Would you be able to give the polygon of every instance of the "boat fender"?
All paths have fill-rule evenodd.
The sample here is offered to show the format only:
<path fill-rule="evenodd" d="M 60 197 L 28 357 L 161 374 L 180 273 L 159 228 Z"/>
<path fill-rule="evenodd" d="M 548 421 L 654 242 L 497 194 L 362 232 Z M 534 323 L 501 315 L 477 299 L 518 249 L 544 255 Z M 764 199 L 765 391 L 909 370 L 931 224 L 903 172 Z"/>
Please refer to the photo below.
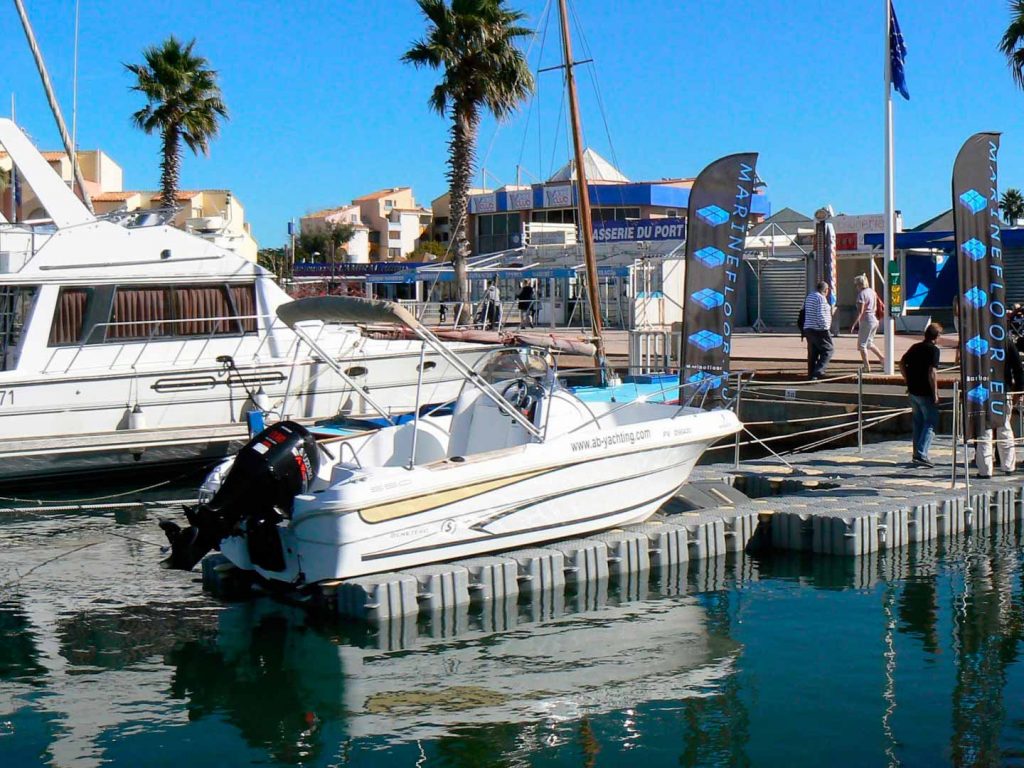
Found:
<path fill-rule="evenodd" d="M 269 398 L 261 384 L 252 397 L 254 407 L 258 410 L 264 413 L 267 413 L 269 408 Z"/>
<path fill-rule="evenodd" d="M 136 430 L 145 429 L 147 425 L 145 414 L 138 403 L 129 411 L 128 425 L 130 430 Z"/>

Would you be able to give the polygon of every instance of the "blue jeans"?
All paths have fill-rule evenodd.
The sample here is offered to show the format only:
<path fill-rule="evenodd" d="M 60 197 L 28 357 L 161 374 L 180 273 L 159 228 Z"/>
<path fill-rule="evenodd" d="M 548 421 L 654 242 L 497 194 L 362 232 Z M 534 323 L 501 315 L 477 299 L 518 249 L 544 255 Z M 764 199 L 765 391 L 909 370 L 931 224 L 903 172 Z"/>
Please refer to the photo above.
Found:
<path fill-rule="evenodd" d="M 914 457 L 928 459 L 930 447 L 938 421 L 938 409 L 933 397 L 909 394 L 909 398 L 911 403 L 913 424 L 913 447 Z"/>

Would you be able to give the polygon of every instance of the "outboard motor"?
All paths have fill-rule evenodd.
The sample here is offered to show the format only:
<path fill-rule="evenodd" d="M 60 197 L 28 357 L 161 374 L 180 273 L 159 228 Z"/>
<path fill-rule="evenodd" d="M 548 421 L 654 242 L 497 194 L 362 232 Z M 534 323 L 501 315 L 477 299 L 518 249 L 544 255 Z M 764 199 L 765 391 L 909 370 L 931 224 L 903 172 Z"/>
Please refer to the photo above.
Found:
<path fill-rule="evenodd" d="M 189 571 L 225 537 L 240 533 L 239 526 L 244 520 L 250 558 L 253 563 L 267 570 L 278 571 L 285 568 L 284 554 L 277 529 L 278 523 L 290 515 L 295 496 L 306 492 L 316 476 L 319 465 L 319 450 L 311 433 L 296 422 L 284 421 L 262 430 L 240 450 L 217 492 L 207 503 L 183 507 L 190 526 L 184 529 L 170 520 L 162 519 L 159 523 L 171 544 L 170 567 Z"/>

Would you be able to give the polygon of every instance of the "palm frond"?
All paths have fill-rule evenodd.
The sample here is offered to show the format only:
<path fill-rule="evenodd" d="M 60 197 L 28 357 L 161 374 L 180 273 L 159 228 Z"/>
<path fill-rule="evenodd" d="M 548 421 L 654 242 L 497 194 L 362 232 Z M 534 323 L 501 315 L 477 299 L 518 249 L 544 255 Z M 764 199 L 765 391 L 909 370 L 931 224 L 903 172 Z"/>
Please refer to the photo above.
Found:
<path fill-rule="evenodd" d="M 1024 89 L 1024 0 L 1011 0 L 1009 6 L 1011 21 L 999 43 L 999 50 L 1005 55 L 1015 82 L 1019 88 Z"/>

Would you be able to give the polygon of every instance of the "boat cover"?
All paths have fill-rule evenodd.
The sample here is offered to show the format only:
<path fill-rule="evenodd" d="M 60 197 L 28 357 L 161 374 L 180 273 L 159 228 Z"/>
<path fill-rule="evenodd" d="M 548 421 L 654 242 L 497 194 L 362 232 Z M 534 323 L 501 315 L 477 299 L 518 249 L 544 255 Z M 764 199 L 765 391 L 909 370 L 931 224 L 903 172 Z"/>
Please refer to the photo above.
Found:
<path fill-rule="evenodd" d="M 344 296 L 320 296 L 301 299 L 279 306 L 277 310 L 278 317 L 290 327 L 300 322 L 314 320 L 343 323 L 376 323 L 399 324 L 413 329 L 419 327 L 419 323 L 404 307 L 392 302 Z"/>

